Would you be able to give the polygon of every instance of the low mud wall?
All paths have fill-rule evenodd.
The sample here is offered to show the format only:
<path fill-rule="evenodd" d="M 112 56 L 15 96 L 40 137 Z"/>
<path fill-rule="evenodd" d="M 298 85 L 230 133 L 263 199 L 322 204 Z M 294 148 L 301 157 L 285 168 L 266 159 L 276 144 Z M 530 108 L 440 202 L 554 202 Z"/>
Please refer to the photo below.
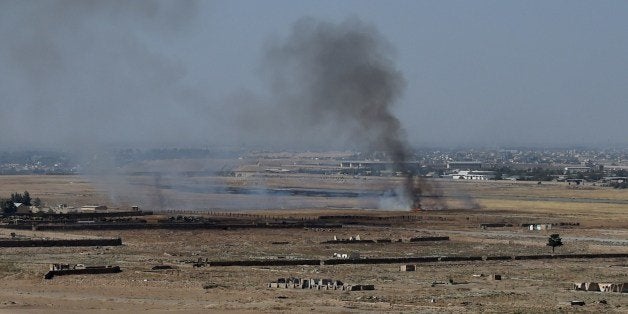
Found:
<path fill-rule="evenodd" d="M 484 259 L 480 256 L 448 256 L 446 257 L 441 257 L 440 256 L 439 261 L 445 262 L 446 261 L 481 261 Z"/>
<path fill-rule="evenodd" d="M 447 236 L 428 236 L 424 237 L 417 237 L 411 238 L 410 237 L 409 242 L 414 242 L 433 241 L 448 241 L 451 239 Z"/>
<path fill-rule="evenodd" d="M 403 257 L 381 258 L 346 259 L 304 260 L 253 260 L 231 261 L 207 261 L 203 265 L 214 266 L 283 266 L 306 265 L 336 265 L 359 264 L 396 264 L 441 262 L 462 261 L 488 261 L 499 260 L 503 261 L 514 260 L 529 260 L 552 259 L 583 258 L 628 258 L 628 253 L 611 253 L 609 254 L 582 254 L 540 255 L 502 256 L 453 256 L 431 257 Z"/>
<path fill-rule="evenodd" d="M 319 260 L 285 260 L 255 260 L 233 261 L 214 261 L 206 263 L 210 266 L 282 266 L 305 265 L 320 265 L 321 261 Z"/>
<path fill-rule="evenodd" d="M 552 259 L 559 258 L 558 256 L 552 255 L 522 255 L 518 256 L 514 256 L 514 259 L 517 260 L 529 260 L 548 259 Z M 562 257 L 559 257 L 561 258 L 568 258 L 563 255 L 561 255 Z"/>
<path fill-rule="evenodd" d="M 486 256 L 485 260 L 512 260 L 513 258 L 513 256 Z"/>
<path fill-rule="evenodd" d="M 344 239 L 340 239 L 338 240 L 330 240 L 321 242 L 321 244 L 357 244 L 372 243 L 376 243 L 376 241 L 374 240 L 354 240 Z"/>
<path fill-rule="evenodd" d="M 120 266 L 114 266 L 112 267 L 99 267 L 80 269 L 58 270 L 52 270 L 45 274 L 44 279 L 51 279 L 55 276 L 68 275 L 93 274 L 117 273 L 121 272 Z"/>
<path fill-rule="evenodd" d="M 225 224 L 203 223 L 159 223 L 155 224 L 151 223 L 69 223 L 65 224 L 48 224 L 32 225 L 28 224 L 6 225 L 0 226 L 1 228 L 23 230 L 39 230 L 43 231 L 64 230 L 122 230 L 145 229 L 160 229 L 183 230 L 206 229 L 249 229 L 254 228 L 277 229 L 302 228 L 342 228 L 342 224 L 323 224 L 301 223 L 271 224 L 252 223 L 250 224 Z"/>
<path fill-rule="evenodd" d="M 438 262 L 440 257 L 399 257 L 397 258 L 375 258 L 353 259 L 330 259 L 322 261 L 324 265 L 329 265 L 352 264 L 384 264 L 407 263 L 415 263 Z"/>
<path fill-rule="evenodd" d="M 0 247 L 63 247 L 86 246 L 117 246 L 122 245 L 122 241 L 120 237 L 115 239 L 82 239 L 60 240 L 0 240 Z"/>
<path fill-rule="evenodd" d="M 376 243 L 395 243 L 418 242 L 427 242 L 444 241 L 448 241 L 451 239 L 447 236 L 427 236 L 425 237 L 414 237 L 407 240 L 398 239 L 394 240 L 390 239 L 362 240 L 352 240 L 348 239 L 330 240 L 321 242 L 321 244 L 353 244 Z"/>
<path fill-rule="evenodd" d="M 628 253 L 612 253 L 608 254 L 582 254 L 570 255 L 573 256 L 578 256 L 575 258 L 612 258 L 610 257 L 617 258 L 626 258 L 628 257 Z M 571 256 L 569 255 L 557 255 L 560 256 Z M 570 258 L 574 258 L 572 257 L 567 257 Z"/>

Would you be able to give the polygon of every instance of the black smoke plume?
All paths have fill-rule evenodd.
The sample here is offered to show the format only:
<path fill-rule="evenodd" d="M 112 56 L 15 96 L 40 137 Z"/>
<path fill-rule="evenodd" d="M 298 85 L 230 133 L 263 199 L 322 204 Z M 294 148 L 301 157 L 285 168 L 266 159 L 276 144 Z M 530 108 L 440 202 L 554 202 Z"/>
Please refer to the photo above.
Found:
<path fill-rule="evenodd" d="M 331 136 L 336 135 L 371 151 L 384 151 L 393 164 L 394 170 L 406 178 L 401 193 L 406 207 L 420 208 L 421 182 L 415 181 L 407 163 L 409 152 L 404 131 L 392 111 L 393 106 L 403 92 L 405 81 L 401 72 L 396 69 L 391 56 L 393 52 L 391 46 L 375 28 L 355 18 L 337 24 L 305 18 L 296 22 L 289 37 L 284 41 L 276 42 L 269 45 L 264 64 L 271 75 L 274 94 L 278 100 L 279 111 L 287 112 L 286 117 L 296 120 L 299 125 L 313 127 L 330 126 L 333 132 L 324 129 L 321 133 Z"/>

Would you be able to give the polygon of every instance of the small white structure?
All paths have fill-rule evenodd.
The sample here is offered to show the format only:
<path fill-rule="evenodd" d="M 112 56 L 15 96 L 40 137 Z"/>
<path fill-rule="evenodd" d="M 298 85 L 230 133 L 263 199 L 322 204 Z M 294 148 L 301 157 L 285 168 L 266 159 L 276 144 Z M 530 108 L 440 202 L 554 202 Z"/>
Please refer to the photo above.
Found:
<path fill-rule="evenodd" d="M 574 284 L 574 290 L 586 291 L 605 292 L 611 292 L 628 293 L 628 283 L 606 283 L 584 282 L 578 282 Z"/>
<path fill-rule="evenodd" d="M 552 229 L 552 224 L 532 224 L 530 225 L 529 226 L 529 230 L 532 231 L 548 230 Z"/>
<path fill-rule="evenodd" d="M 401 265 L 400 267 L 400 271 L 415 271 L 416 269 L 416 265 L 408 264 L 410 265 Z"/>

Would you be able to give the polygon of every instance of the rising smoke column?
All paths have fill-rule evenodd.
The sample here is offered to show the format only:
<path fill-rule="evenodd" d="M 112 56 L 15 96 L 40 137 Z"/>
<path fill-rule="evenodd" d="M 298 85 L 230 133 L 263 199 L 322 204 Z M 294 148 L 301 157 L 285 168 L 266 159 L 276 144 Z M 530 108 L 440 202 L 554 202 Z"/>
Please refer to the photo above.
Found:
<path fill-rule="evenodd" d="M 372 151 L 384 151 L 394 164 L 394 171 L 402 172 L 405 177 L 404 185 L 401 192 L 405 205 L 411 208 L 419 208 L 420 182 L 415 182 L 411 172 L 406 163 L 409 153 L 404 132 L 399 121 L 392 113 L 392 107 L 401 95 L 405 85 L 405 81 L 400 71 L 397 70 L 391 58 L 392 50 L 389 44 L 375 28 L 355 18 L 350 19 L 338 24 L 319 21 L 311 18 L 305 18 L 296 22 L 289 37 L 284 41 L 276 42 L 269 45 L 265 64 L 271 75 L 274 93 L 282 111 L 288 112 L 288 117 L 310 126 L 333 125 L 334 130 L 349 140 Z"/>

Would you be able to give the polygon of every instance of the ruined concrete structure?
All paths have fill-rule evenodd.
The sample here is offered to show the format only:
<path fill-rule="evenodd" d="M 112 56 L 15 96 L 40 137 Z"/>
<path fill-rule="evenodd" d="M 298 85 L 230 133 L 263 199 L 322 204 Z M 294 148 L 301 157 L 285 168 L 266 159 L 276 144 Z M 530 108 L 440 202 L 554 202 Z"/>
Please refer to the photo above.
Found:
<path fill-rule="evenodd" d="M 592 291 L 609 292 L 628 293 L 628 283 L 607 283 L 585 282 L 578 282 L 573 285 L 574 290 L 585 291 Z"/>
<path fill-rule="evenodd" d="M 401 265 L 400 267 L 400 271 L 415 271 L 416 269 L 416 265 L 411 265 L 412 264 L 408 265 Z"/>
<path fill-rule="evenodd" d="M 327 244 L 340 243 L 375 243 L 375 241 L 373 240 L 362 240 L 358 234 L 354 237 L 349 237 L 348 239 L 338 238 L 338 237 L 334 235 L 333 240 L 331 240 L 320 242 L 323 243 Z"/>
<path fill-rule="evenodd" d="M 333 253 L 332 257 L 334 258 L 347 259 L 351 259 L 353 260 L 362 258 L 359 252 L 352 252 L 350 253 Z"/>
<path fill-rule="evenodd" d="M 528 227 L 529 230 L 532 231 L 548 230 L 552 229 L 552 224 L 530 224 Z"/>
<path fill-rule="evenodd" d="M 82 264 L 51 264 L 50 269 L 44 276 L 45 279 L 51 279 L 55 276 L 77 274 L 94 274 L 113 273 L 117 273 L 121 272 L 120 266 L 86 266 Z"/>
<path fill-rule="evenodd" d="M 304 279 L 292 277 L 288 278 L 280 278 L 275 282 L 268 283 L 268 288 L 278 288 L 301 289 L 331 290 L 351 291 L 374 290 L 374 285 L 352 285 L 344 284 L 342 281 L 329 279 Z"/>
<path fill-rule="evenodd" d="M 351 237 L 348 239 L 337 238 L 336 236 L 331 240 L 321 242 L 321 244 L 346 244 L 369 243 L 389 243 L 398 242 L 404 243 L 411 242 L 434 241 L 448 241 L 451 239 L 447 236 L 424 236 L 414 237 L 407 239 L 378 239 L 374 240 L 370 239 L 366 239 L 362 240 L 358 234 L 355 238 Z"/>

